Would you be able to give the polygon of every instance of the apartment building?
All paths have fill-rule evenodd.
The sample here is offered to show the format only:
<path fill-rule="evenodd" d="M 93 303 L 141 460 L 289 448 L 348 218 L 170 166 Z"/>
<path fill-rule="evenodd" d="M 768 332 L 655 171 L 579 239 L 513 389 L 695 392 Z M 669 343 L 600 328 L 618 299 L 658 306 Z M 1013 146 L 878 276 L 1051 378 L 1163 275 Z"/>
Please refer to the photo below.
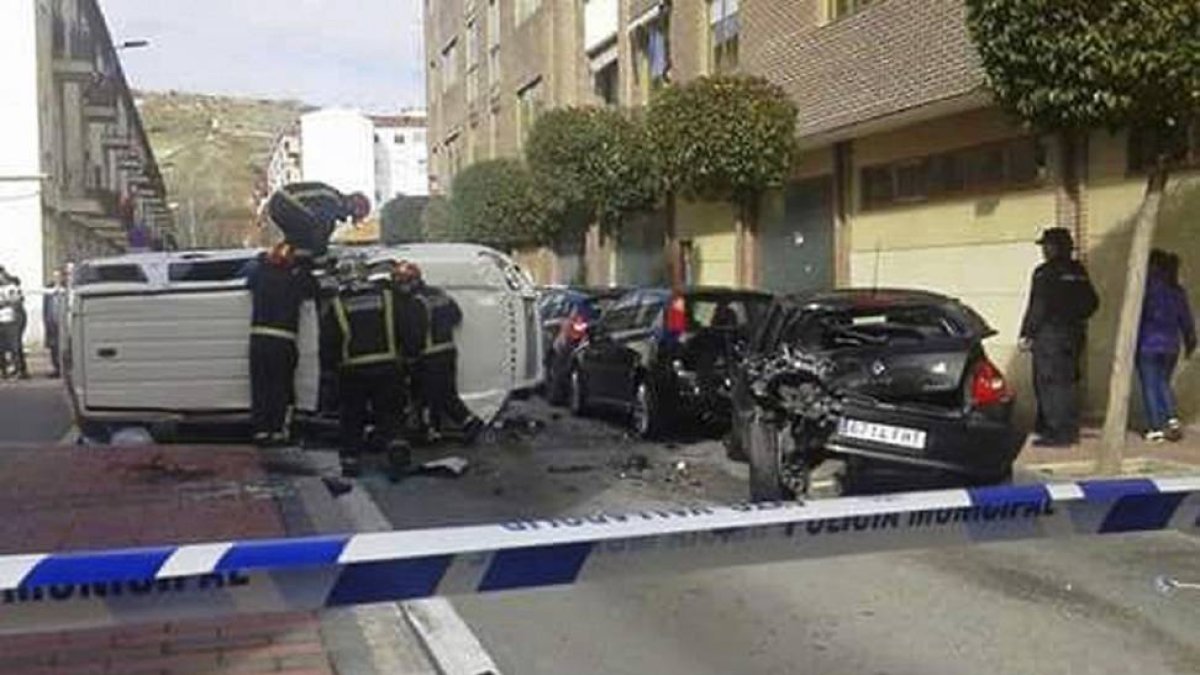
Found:
<path fill-rule="evenodd" d="M 273 143 L 266 173 L 267 191 L 261 196 L 264 200 L 277 190 L 287 184 L 300 181 L 302 177 L 300 128 L 298 123 L 287 127 L 277 135 Z"/>
<path fill-rule="evenodd" d="M 997 109 L 987 91 L 985 76 L 967 30 L 963 0 L 439 0 L 427 13 L 431 145 L 439 191 L 456 171 L 478 158 L 519 153 L 522 128 L 545 107 L 587 103 L 642 106 L 657 87 L 710 73 L 736 72 L 763 76 L 782 86 L 799 108 L 798 140 L 804 151 L 786 187 L 764 196 L 754 228 L 740 221 L 732 204 L 678 202 L 673 226 L 687 280 L 693 283 L 743 285 L 789 293 L 845 285 L 921 287 L 956 294 L 980 310 L 998 331 L 988 349 L 1027 392 L 1030 364 L 1016 352 L 1017 328 L 1039 252 L 1032 242 L 1041 228 L 1056 225 L 1072 228 L 1102 296 L 1102 311 L 1092 323 L 1086 369 L 1091 410 L 1102 407 L 1122 290 L 1130 224 L 1144 188 L 1144 163 L 1137 134 L 1099 130 L 1071 138 L 1035 133 Z M 588 282 L 653 283 L 665 280 L 665 215 L 639 214 L 608 246 L 588 246 Z M 1200 222 L 1200 129 L 1193 130 L 1169 190 L 1158 241 L 1182 254 L 1186 265 L 1200 260 L 1200 240 L 1186 235 L 1185 224 Z M 1200 379 L 1192 375 L 1182 382 L 1183 398 L 1200 406 Z M 568 280 L 554 264 L 533 266 L 549 280 Z M 471 72 L 484 72 L 488 88 L 470 84 Z"/>
<path fill-rule="evenodd" d="M 0 79 L 0 227 L 0 264 L 23 279 L 29 292 L 31 316 L 40 311 L 40 289 L 52 271 L 65 263 L 135 248 L 174 247 L 175 232 L 161 176 L 101 10 L 95 0 L 16 0 L 7 3 L 0 29 L 0 63 L 4 63 L 4 77 Z M 41 322 L 31 320 L 28 340 L 41 341 Z"/>

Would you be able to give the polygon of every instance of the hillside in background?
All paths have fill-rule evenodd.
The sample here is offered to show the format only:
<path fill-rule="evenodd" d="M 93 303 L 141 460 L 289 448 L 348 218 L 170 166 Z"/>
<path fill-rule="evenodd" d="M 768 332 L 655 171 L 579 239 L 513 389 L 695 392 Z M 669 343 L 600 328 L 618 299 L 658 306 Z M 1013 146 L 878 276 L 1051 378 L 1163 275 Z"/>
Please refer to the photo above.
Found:
<path fill-rule="evenodd" d="M 274 101 L 173 92 L 141 92 L 137 94 L 145 127 L 168 189 L 168 200 L 177 205 L 176 220 L 181 247 L 212 248 L 236 247 L 261 243 L 265 234 L 255 223 L 257 197 L 255 190 L 265 184 L 265 172 L 274 137 L 311 107 L 295 101 Z"/>

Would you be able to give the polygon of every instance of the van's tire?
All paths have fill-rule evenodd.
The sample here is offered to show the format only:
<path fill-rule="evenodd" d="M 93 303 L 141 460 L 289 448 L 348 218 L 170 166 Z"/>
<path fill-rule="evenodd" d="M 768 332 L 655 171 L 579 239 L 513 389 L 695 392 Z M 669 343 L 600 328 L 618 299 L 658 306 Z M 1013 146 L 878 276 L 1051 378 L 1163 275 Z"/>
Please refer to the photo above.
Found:
<path fill-rule="evenodd" d="M 587 401 L 586 380 L 583 374 L 578 367 L 572 367 L 568 378 L 569 384 L 569 408 L 573 415 L 582 417 L 587 415 L 589 410 Z"/>
<path fill-rule="evenodd" d="M 782 436 L 787 432 L 776 424 L 755 415 L 749 425 L 747 454 L 749 459 L 749 483 L 750 501 L 755 502 L 793 500 L 796 494 L 783 482 L 783 462 L 781 452 Z"/>
<path fill-rule="evenodd" d="M 105 444 L 109 443 L 113 430 L 108 424 L 99 422 L 84 418 L 81 418 L 76 421 L 76 426 L 79 432 L 79 438 L 81 443 L 88 443 L 86 442 Z"/>

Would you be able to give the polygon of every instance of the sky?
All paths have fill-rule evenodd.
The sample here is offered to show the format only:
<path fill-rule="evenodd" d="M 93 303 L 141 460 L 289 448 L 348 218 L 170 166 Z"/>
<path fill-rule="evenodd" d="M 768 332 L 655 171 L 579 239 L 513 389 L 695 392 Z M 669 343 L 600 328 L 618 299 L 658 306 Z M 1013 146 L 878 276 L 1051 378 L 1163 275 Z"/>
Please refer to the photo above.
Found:
<path fill-rule="evenodd" d="M 421 0 L 99 0 L 115 42 L 138 39 L 150 40 L 150 47 L 121 51 L 121 60 L 133 88 L 145 90 L 167 90 L 299 100 L 315 105 L 352 107 L 375 113 L 393 112 L 401 108 L 424 106 L 424 85 L 421 19 Z"/>

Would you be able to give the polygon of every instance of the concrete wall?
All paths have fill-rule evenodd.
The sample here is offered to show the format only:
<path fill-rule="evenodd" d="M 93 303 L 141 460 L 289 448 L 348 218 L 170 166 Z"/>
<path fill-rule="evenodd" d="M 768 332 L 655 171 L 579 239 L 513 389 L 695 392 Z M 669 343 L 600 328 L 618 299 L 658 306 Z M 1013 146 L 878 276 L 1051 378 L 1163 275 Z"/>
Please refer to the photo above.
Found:
<path fill-rule="evenodd" d="M 1119 312 L 1123 297 L 1133 221 L 1145 191 L 1145 176 L 1127 172 L 1127 136 L 1098 130 L 1090 136 L 1088 160 L 1088 181 L 1085 194 L 1086 222 L 1086 254 L 1089 270 L 1101 296 L 1101 308 L 1092 322 L 1087 356 L 1088 402 L 1093 414 L 1101 414 L 1107 401 L 1108 377 L 1110 373 Z M 1200 239 L 1196 235 L 1200 219 L 1200 171 L 1178 171 L 1168 185 L 1155 236 L 1155 245 L 1179 254 L 1182 259 L 1182 278 L 1194 304 L 1200 296 Z M 1185 361 L 1178 371 L 1176 383 L 1182 412 L 1189 421 L 1195 421 L 1200 414 L 1200 369 Z M 1141 410 L 1135 381 L 1133 408 Z"/>
<path fill-rule="evenodd" d="M 736 258 L 737 250 L 735 230 L 737 211 L 732 204 L 725 202 L 690 202 L 680 199 L 676 205 L 676 235 L 679 241 L 692 241 L 694 255 L 689 263 L 693 266 L 692 279 L 693 285 L 720 286 L 737 286 Z"/>
<path fill-rule="evenodd" d="M 1020 322 L 1026 305 L 1032 269 L 1040 262 L 1040 249 L 1033 243 L 1040 229 L 1056 221 L 1056 189 L 1053 176 L 1047 175 L 1039 188 L 963 196 L 864 211 L 861 207 L 861 167 L 1017 137 L 1025 133 L 996 110 L 988 109 L 952 116 L 853 141 L 853 181 L 851 189 L 848 234 L 851 286 L 893 286 L 923 288 L 958 297 L 979 311 L 999 334 L 987 343 L 988 353 L 1025 395 L 1020 398 L 1027 413 L 1032 403 L 1030 362 L 1016 350 Z"/>

